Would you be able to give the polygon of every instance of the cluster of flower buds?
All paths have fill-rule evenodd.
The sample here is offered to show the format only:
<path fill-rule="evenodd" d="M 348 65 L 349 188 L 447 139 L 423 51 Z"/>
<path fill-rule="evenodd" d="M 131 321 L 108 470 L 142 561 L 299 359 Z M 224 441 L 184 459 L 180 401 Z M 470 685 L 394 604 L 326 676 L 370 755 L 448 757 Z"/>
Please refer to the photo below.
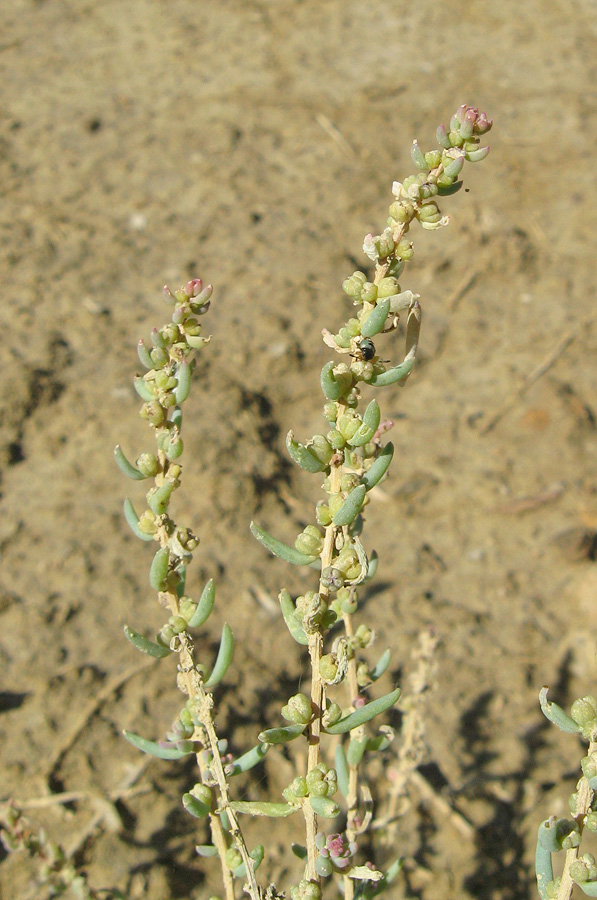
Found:
<path fill-rule="evenodd" d="M 283 795 L 288 802 L 294 804 L 300 804 L 308 799 L 312 806 L 323 816 L 331 817 L 339 813 L 339 808 L 331 799 L 338 790 L 337 775 L 336 770 L 328 767 L 325 763 L 321 762 L 307 772 L 306 776 L 297 776 L 283 792 Z"/>
<path fill-rule="evenodd" d="M 344 834 L 334 833 L 327 836 L 319 831 L 316 836 L 315 841 L 319 854 L 316 865 L 318 874 L 324 877 L 329 877 L 335 871 L 342 871 L 349 867 L 357 851 L 356 842 L 348 840 Z"/>
<path fill-rule="evenodd" d="M 574 722 L 578 725 L 583 737 L 590 741 L 597 741 L 597 698 L 591 695 L 574 700 L 571 709 L 570 716 Z"/>

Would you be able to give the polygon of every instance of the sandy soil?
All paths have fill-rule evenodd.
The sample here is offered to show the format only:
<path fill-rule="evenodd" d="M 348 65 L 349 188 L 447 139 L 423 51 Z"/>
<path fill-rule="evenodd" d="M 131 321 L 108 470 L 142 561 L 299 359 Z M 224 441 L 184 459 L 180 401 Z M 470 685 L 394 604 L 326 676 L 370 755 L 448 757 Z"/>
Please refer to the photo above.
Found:
<path fill-rule="evenodd" d="M 421 783 L 412 788 L 410 809 L 375 857 L 381 866 L 400 851 L 411 858 L 391 897 L 525 898 L 535 896 L 531 868 L 537 823 L 549 813 L 565 814 L 581 756 L 580 745 L 543 721 L 536 697 L 543 683 L 563 705 L 595 686 L 597 475 L 597 389 L 594 273 L 596 104 L 595 9 L 590 0 L 399 2 L 387 0 L 225 0 L 211 3 L 188 0 L 7 0 L 1 8 L 0 70 L 2 353 L 0 372 L 1 545 L 0 618 L 2 796 L 27 801 L 63 790 L 84 792 L 87 799 L 28 811 L 75 854 L 94 888 L 117 886 L 133 899 L 206 898 L 219 889 L 217 876 L 194 855 L 199 833 L 178 800 L 195 779 L 191 765 L 151 762 L 135 781 L 151 789 L 116 804 L 120 820 L 105 815 L 105 792 L 117 789 L 141 761 L 119 733 L 125 727 L 159 738 L 180 707 L 171 666 L 144 666 L 121 632 L 125 622 L 151 634 L 161 625 L 161 612 L 147 583 L 148 550 L 130 534 L 120 512 L 125 490 L 140 498 L 113 465 L 112 446 L 120 441 L 132 459 L 149 444 L 131 385 L 137 338 L 165 320 L 160 288 L 199 275 L 217 286 L 208 327 L 213 335 L 187 416 L 185 485 L 175 510 L 203 538 L 191 584 L 216 576 L 219 603 L 201 642 L 211 653 L 226 618 L 238 638 L 235 666 L 220 694 L 219 724 L 237 750 L 253 743 L 259 727 L 277 722 L 280 704 L 299 683 L 302 663 L 278 617 L 255 596 L 299 587 L 301 575 L 262 553 L 247 531 L 253 516 L 289 541 L 311 517 L 318 484 L 289 464 L 282 439 L 290 427 L 303 439 L 322 427 L 318 369 L 329 358 L 319 333 L 342 323 L 351 309 L 338 285 L 364 260 L 362 236 L 383 226 L 392 180 L 410 172 L 410 141 L 432 147 L 436 125 L 464 101 L 483 107 L 495 120 L 490 158 L 464 172 L 467 189 L 443 204 L 453 223 L 439 234 L 415 233 L 415 258 L 401 284 L 420 293 L 424 314 L 420 360 L 406 389 L 383 391 L 383 413 L 394 418 L 398 461 L 368 515 L 367 541 L 382 557 L 378 579 L 366 595 L 364 618 L 395 651 L 392 676 L 403 681 L 417 633 L 429 623 L 441 634 L 435 693 L 429 698 L 424 779 L 449 807 L 430 803 Z M 47 896 L 31 887 L 32 867 L 14 855 L 0 864 L 0 893 L 7 900 Z M 301 865 L 281 853 L 292 826 L 275 827 L 262 880 L 296 881 Z M 278 794 L 292 775 L 289 760 L 272 752 L 267 771 L 245 786 L 252 795 Z M 378 771 L 374 786 L 383 799 L 390 785 Z"/>

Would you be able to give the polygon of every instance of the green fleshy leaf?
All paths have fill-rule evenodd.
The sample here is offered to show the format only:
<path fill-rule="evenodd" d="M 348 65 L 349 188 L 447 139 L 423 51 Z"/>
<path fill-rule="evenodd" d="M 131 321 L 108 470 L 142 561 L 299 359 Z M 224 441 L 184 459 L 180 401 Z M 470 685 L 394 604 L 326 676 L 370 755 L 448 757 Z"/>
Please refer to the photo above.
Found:
<path fill-rule="evenodd" d="M 335 818 L 341 811 L 339 806 L 330 797 L 321 797 L 309 796 L 309 803 L 311 807 L 316 814 L 325 818 Z"/>
<path fill-rule="evenodd" d="M 147 476 L 143 475 L 126 457 L 119 444 L 114 447 L 114 456 L 117 464 L 123 473 L 133 480 L 144 480 Z"/>
<path fill-rule="evenodd" d="M 153 362 L 151 358 L 148 350 L 143 339 L 140 339 L 138 343 L 137 348 L 139 359 L 142 364 L 146 369 L 151 370 L 153 367 Z"/>
<path fill-rule="evenodd" d="M 254 522 L 250 522 L 250 529 L 255 538 L 274 555 L 286 561 L 295 565 L 311 565 L 319 556 L 308 555 L 297 550 L 281 542 L 259 526 Z"/>
<path fill-rule="evenodd" d="M 158 516 L 164 514 L 167 510 L 170 499 L 175 487 L 172 481 L 165 481 L 148 499 L 148 504 L 153 513 Z"/>
<path fill-rule="evenodd" d="M 264 858 L 265 852 L 264 845 L 259 844 L 249 854 L 252 859 L 253 859 L 254 863 L 253 871 L 257 871 Z M 243 862 L 241 865 L 232 870 L 235 878 L 246 878 L 246 867 Z"/>
<path fill-rule="evenodd" d="M 280 803 L 260 801 L 232 801 L 229 805 L 233 811 L 243 814 L 255 816 L 263 816 L 276 818 L 290 816 L 300 808 L 286 803 Z"/>
<path fill-rule="evenodd" d="M 549 900 L 549 896 L 547 890 L 547 886 L 554 878 L 552 861 L 551 857 L 552 833 L 556 831 L 549 819 L 539 825 L 535 859 L 535 870 L 538 890 L 542 900 Z M 560 849 L 553 844 L 553 850 Z"/>
<path fill-rule="evenodd" d="M 334 725 L 328 726 L 325 731 L 331 734 L 342 734 L 359 727 L 393 706 L 399 698 L 401 693 L 400 687 L 382 697 L 372 701 L 361 707 L 342 719 Z"/>
<path fill-rule="evenodd" d="M 363 446 L 373 438 L 379 426 L 381 416 L 379 405 L 374 398 L 368 405 L 363 416 L 363 421 L 361 425 L 353 436 L 348 442 L 349 445 L 355 447 Z"/>
<path fill-rule="evenodd" d="M 379 558 L 376 550 L 372 551 L 369 559 L 368 568 L 367 574 L 364 580 L 365 582 L 368 581 L 374 577 L 377 571 L 379 562 Z"/>
<path fill-rule="evenodd" d="M 259 741 L 269 744 L 273 744 L 286 743 L 295 739 L 305 731 L 306 725 L 302 724 L 296 725 L 282 726 L 275 728 L 267 729 L 261 732 L 258 736 Z"/>
<path fill-rule="evenodd" d="M 385 474 L 389 467 L 393 457 L 394 451 L 394 445 L 389 441 L 383 448 L 367 472 L 365 472 L 361 479 L 361 483 L 366 486 L 367 491 L 371 490 L 374 486 L 378 484 Z"/>
<path fill-rule="evenodd" d="M 163 590 L 165 580 L 168 573 L 169 559 L 169 547 L 161 547 L 156 553 L 153 559 L 150 570 L 149 579 L 151 586 L 157 591 Z"/>
<path fill-rule="evenodd" d="M 415 361 L 413 356 L 410 359 L 406 359 L 399 365 L 373 376 L 368 383 L 375 386 L 385 386 L 393 384 L 404 384 L 411 372 Z"/>
<path fill-rule="evenodd" d="M 192 370 L 188 360 L 182 360 L 177 367 L 176 376 L 178 382 L 174 392 L 177 406 L 181 404 L 187 399 L 190 391 Z"/>
<path fill-rule="evenodd" d="M 377 752 L 387 749 L 391 745 L 395 738 L 395 730 L 389 726 L 381 726 L 377 735 L 373 738 L 366 739 L 366 751 Z"/>
<path fill-rule="evenodd" d="M 361 333 L 365 338 L 370 338 L 381 332 L 386 322 L 390 308 L 390 299 L 387 297 L 379 301 L 361 326 Z"/>
<path fill-rule="evenodd" d="M 163 658 L 171 654 L 170 649 L 149 640 L 125 624 L 124 629 L 125 636 L 134 647 L 140 651 L 149 655 L 155 658 Z"/>
<path fill-rule="evenodd" d="M 215 587 L 213 579 L 209 579 L 204 588 L 201 595 L 196 609 L 188 624 L 190 628 L 197 628 L 204 624 L 207 620 L 213 609 L 215 598 Z"/>
<path fill-rule="evenodd" d="M 124 501 L 124 514 L 126 520 L 134 534 L 140 539 L 147 542 L 154 540 L 154 536 L 141 531 L 139 527 L 139 519 L 130 500 L 127 497 Z"/>
<path fill-rule="evenodd" d="M 187 792 L 182 795 L 182 803 L 186 810 L 193 816 L 197 818 L 206 818 L 210 812 L 210 807 L 208 806 L 198 799 L 192 794 Z"/>
<path fill-rule="evenodd" d="M 289 431 L 286 437 L 286 446 L 289 454 L 295 463 L 304 470 L 313 473 L 323 472 L 327 467 L 324 463 L 319 460 L 306 446 L 294 440 L 293 432 Z"/>
<path fill-rule="evenodd" d="M 388 667 L 391 660 L 391 650 L 387 649 L 382 655 L 373 669 L 370 670 L 370 676 L 373 681 L 377 680 L 384 674 Z"/>
<path fill-rule="evenodd" d="M 279 600 L 284 620 L 292 636 L 296 642 L 307 647 L 309 640 L 302 626 L 295 616 L 296 608 L 294 603 L 289 593 L 286 589 L 282 589 L 279 595 Z"/>
<path fill-rule="evenodd" d="M 307 860 L 308 856 L 307 849 L 303 846 L 292 842 L 291 849 L 296 857 L 303 861 Z"/>
<path fill-rule="evenodd" d="M 233 653 L 233 635 L 229 626 L 224 624 L 218 653 L 213 670 L 209 678 L 205 683 L 206 688 L 211 689 L 221 682 L 225 675 L 231 662 Z"/>
<path fill-rule="evenodd" d="M 366 494 L 366 485 L 360 484 L 351 491 L 342 505 L 333 518 L 333 524 L 340 526 L 349 525 L 354 520 L 361 510 Z"/>
<path fill-rule="evenodd" d="M 139 376 L 134 379 L 134 386 L 136 391 L 142 400 L 149 402 L 154 399 L 154 395 L 148 390 L 146 381 L 141 377 Z"/>
<path fill-rule="evenodd" d="M 339 400 L 342 394 L 340 386 L 333 371 L 334 363 L 335 362 L 331 361 L 322 367 L 320 380 L 323 393 L 328 400 L 335 401 Z"/>
<path fill-rule="evenodd" d="M 250 770 L 262 760 L 267 753 L 271 745 L 266 743 L 260 743 L 226 766 L 226 773 L 228 777 L 233 777 L 237 775 Z"/>
<path fill-rule="evenodd" d="M 212 845 L 196 845 L 195 849 L 198 855 L 205 858 L 217 856 L 218 852 L 216 847 Z"/>
<path fill-rule="evenodd" d="M 346 753 L 347 761 L 351 766 L 358 766 L 362 759 L 367 748 L 368 739 L 364 738 L 361 740 L 354 738 L 349 743 L 348 748 Z"/>
<path fill-rule="evenodd" d="M 146 753 L 157 758 L 169 760 L 175 760 L 183 758 L 191 754 L 194 750 L 194 744 L 190 741 L 183 741 L 179 742 L 180 747 L 175 745 L 165 746 L 156 742 L 143 738 L 138 735 L 125 730 L 123 733 L 125 737 L 132 745 Z"/>
<path fill-rule="evenodd" d="M 581 727 L 570 717 L 565 713 L 563 709 L 556 704 L 547 700 L 548 687 L 543 687 L 539 696 L 541 709 L 546 718 L 563 731 L 567 733 L 577 733 L 581 731 Z"/>
<path fill-rule="evenodd" d="M 343 796 L 347 798 L 349 791 L 349 769 L 345 751 L 342 744 L 337 744 L 335 751 L 335 767 L 337 775 L 337 779 L 338 787 Z"/>

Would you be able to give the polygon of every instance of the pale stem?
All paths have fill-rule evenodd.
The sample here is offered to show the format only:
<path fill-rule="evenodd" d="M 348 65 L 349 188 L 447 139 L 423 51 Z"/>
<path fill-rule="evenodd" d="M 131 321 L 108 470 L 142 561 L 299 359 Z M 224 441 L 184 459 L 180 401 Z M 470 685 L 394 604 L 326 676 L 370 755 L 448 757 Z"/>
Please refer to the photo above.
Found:
<path fill-rule="evenodd" d="M 583 831 L 584 819 L 591 808 L 591 804 L 594 796 L 594 792 L 589 786 L 588 779 L 584 776 L 580 779 L 576 806 L 577 814 L 574 818 L 578 825 L 581 836 Z M 569 900 L 575 883 L 570 876 L 570 867 L 577 860 L 579 855 L 580 847 L 567 850 L 559 889 L 557 895 L 556 900 Z M 591 741 L 589 747 L 587 755 L 597 752 L 597 741 Z"/>
<path fill-rule="evenodd" d="M 323 642 L 321 632 L 317 632 L 309 636 L 309 649 L 312 673 L 311 700 L 314 717 L 309 728 L 309 742 L 307 772 L 318 766 L 320 758 L 321 721 L 324 710 L 325 685 L 320 674 L 319 664 L 321 659 Z M 317 831 L 317 817 L 307 800 L 302 807 L 305 820 L 305 833 L 308 856 L 307 861 L 307 879 L 319 884 L 320 880 L 315 867 L 318 851 L 314 841 Z M 320 556 L 322 572 L 332 564 L 335 541 L 339 528 L 332 523 L 326 527 L 323 548 Z M 342 462 L 331 466 L 330 479 L 330 493 L 339 492 L 342 470 Z M 329 589 L 320 581 L 319 590 L 320 596 L 325 600 L 329 595 Z"/>

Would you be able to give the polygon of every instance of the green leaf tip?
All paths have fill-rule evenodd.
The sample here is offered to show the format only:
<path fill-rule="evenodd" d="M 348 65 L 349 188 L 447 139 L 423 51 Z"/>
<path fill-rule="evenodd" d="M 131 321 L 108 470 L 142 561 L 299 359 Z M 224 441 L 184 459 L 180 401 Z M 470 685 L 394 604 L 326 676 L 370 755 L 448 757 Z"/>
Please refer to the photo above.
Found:
<path fill-rule="evenodd" d="M 325 731 L 331 734 L 344 734 L 364 724 L 383 712 L 392 707 L 397 701 L 401 694 L 401 688 L 396 688 L 395 690 L 384 696 L 370 702 L 356 710 L 342 719 L 334 725 L 326 726 Z"/>
<path fill-rule="evenodd" d="M 261 801 L 233 801 L 228 805 L 236 812 L 253 816 L 261 816 L 278 818 L 290 816 L 297 811 L 299 807 L 286 803 L 280 803 Z"/>
<path fill-rule="evenodd" d="M 117 464 L 123 473 L 133 480 L 143 480 L 147 477 L 134 466 L 126 457 L 120 445 L 116 445 L 114 449 L 114 457 Z"/>
<path fill-rule="evenodd" d="M 274 555 L 286 561 L 295 565 L 309 565 L 319 558 L 314 555 L 308 555 L 289 546 L 283 543 L 252 521 L 250 524 L 250 530 L 254 537 L 267 549 Z"/>
<path fill-rule="evenodd" d="M 563 731 L 567 733 L 578 733 L 583 729 L 555 703 L 547 700 L 547 696 L 549 688 L 545 686 L 541 690 L 539 696 L 541 710 L 548 720 L 550 721 Z"/>
<path fill-rule="evenodd" d="M 351 491 L 342 505 L 333 518 L 333 523 L 338 526 L 343 526 L 351 524 L 359 513 L 363 505 L 367 489 L 365 484 L 360 484 Z"/>
<path fill-rule="evenodd" d="M 157 758 L 168 760 L 175 760 L 183 758 L 191 754 L 194 749 L 194 744 L 190 741 L 181 741 L 176 745 L 168 745 L 165 743 L 158 743 L 144 738 L 136 734 L 125 730 L 123 732 L 124 736 L 132 745 L 146 753 Z"/>
<path fill-rule="evenodd" d="M 227 671 L 232 660 L 233 650 L 233 635 L 229 626 L 224 624 L 218 653 L 212 673 L 205 683 L 206 688 L 211 689 L 221 682 Z"/>
<path fill-rule="evenodd" d="M 286 446 L 289 454 L 295 463 L 301 468 L 313 474 L 321 472 L 328 467 L 312 453 L 308 447 L 294 440 L 293 432 L 289 431 L 286 438 Z"/>
<path fill-rule="evenodd" d="M 171 650 L 148 639 L 143 636 L 125 624 L 124 629 L 125 636 L 136 649 L 146 654 L 155 658 L 164 658 L 171 654 Z"/>
<path fill-rule="evenodd" d="M 201 595 L 195 611 L 188 623 L 190 629 L 199 627 L 205 623 L 212 612 L 215 600 L 215 585 L 213 579 L 209 579 L 204 588 Z"/>
<path fill-rule="evenodd" d="M 139 527 L 139 519 L 129 498 L 125 498 L 123 506 L 124 510 L 124 515 L 127 523 L 135 535 L 140 539 L 147 542 L 155 540 L 154 539 L 153 535 L 143 532 Z"/>

